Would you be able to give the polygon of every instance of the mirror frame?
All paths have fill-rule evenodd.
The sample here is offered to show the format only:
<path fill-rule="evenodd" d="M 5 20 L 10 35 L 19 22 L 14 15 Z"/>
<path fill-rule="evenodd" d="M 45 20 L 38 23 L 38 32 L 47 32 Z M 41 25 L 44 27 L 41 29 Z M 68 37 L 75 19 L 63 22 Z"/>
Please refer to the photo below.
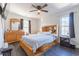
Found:
<path fill-rule="evenodd" d="M 10 21 L 10 30 L 14 30 L 12 28 L 12 23 L 14 23 L 19 22 L 20 24 L 20 19 L 15 18 L 11 18 Z M 19 28 L 18 26 L 18 30 L 21 30 Z"/>

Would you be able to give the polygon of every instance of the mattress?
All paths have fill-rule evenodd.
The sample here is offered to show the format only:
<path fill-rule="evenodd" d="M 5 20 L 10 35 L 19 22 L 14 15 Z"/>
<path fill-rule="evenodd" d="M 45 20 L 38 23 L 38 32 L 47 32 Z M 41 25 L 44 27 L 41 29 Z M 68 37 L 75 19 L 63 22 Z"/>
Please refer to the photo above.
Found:
<path fill-rule="evenodd" d="M 22 36 L 22 38 L 26 43 L 27 41 L 27 45 L 28 43 L 32 48 L 33 52 L 35 53 L 37 49 L 45 44 L 48 44 L 52 42 L 57 39 L 57 36 L 55 36 L 51 34 L 52 35 L 39 34 L 33 34 L 31 35 L 26 35 Z"/>

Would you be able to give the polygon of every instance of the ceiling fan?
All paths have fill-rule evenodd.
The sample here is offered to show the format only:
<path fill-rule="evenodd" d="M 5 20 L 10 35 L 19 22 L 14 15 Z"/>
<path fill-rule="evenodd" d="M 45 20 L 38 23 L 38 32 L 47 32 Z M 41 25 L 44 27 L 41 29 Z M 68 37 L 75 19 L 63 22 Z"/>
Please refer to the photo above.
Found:
<path fill-rule="evenodd" d="M 38 5 L 36 6 L 32 4 L 32 8 L 33 6 L 36 10 L 32 10 L 29 12 L 33 12 L 37 11 L 37 12 L 39 16 L 40 12 L 49 12 L 47 10 L 43 10 L 43 8 L 47 7 L 49 5 L 45 4 L 42 6 Z"/>
<path fill-rule="evenodd" d="M 4 13 L 7 5 L 7 3 L 5 3 L 3 7 L 0 5 L 0 14 L 2 18 L 6 18 Z"/>

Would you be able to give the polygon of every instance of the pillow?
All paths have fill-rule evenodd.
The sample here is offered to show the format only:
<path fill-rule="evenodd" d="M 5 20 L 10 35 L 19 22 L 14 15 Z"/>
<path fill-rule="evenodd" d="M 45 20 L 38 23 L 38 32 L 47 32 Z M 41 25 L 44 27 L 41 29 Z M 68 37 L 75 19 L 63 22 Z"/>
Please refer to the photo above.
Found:
<path fill-rule="evenodd" d="M 52 33 L 50 32 L 39 32 L 38 34 L 50 35 Z"/>

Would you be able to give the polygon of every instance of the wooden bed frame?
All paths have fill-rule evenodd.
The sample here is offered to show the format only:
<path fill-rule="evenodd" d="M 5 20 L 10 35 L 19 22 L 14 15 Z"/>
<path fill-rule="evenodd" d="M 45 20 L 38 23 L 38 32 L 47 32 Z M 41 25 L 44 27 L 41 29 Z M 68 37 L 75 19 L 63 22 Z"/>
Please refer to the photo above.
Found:
<path fill-rule="evenodd" d="M 33 53 L 32 47 L 25 42 L 25 41 L 21 39 L 20 42 L 20 46 L 25 52 L 28 56 L 40 56 L 50 48 L 53 46 L 57 45 L 58 43 L 58 39 L 57 39 L 51 43 L 50 44 L 46 44 L 36 50 L 36 53 Z"/>
<path fill-rule="evenodd" d="M 45 52 L 50 48 L 55 45 L 59 43 L 58 40 L 59 39 L 54 40 L 52 43 L 48 44 L 46 44 L 37 49 L 35 53 L 33 53 L 32 47 L 26 43 L 23 39 L 20 39 L 20 46 L 25 52 L 28 56 L 39 56 L 43 54 Z M 49 26 L 47 27 L 46 25 L 44 29 L 44 26 L 42 29 L 44 33 L 45 28 L 48 28 Z M 52 27 L 53 30 L 53 27 L 52 26 L 53 26 L 58 27 L 54 25 L 53 25 L 49 27 Z M 46 31 L 47 33 L 47 30 Z M 56 32 L 55 31 L 55 33 L 56 33 Z"/>

